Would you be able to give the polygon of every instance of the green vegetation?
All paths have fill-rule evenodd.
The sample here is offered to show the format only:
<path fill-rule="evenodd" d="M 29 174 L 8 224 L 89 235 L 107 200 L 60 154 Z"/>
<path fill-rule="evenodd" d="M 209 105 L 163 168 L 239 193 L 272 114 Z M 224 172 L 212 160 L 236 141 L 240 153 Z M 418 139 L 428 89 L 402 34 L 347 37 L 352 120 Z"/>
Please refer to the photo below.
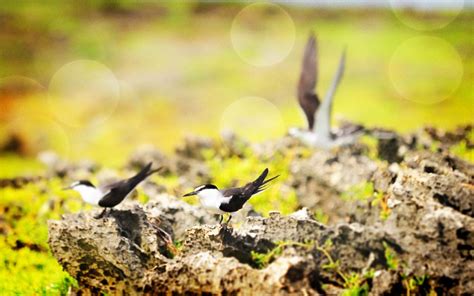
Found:
<path fill-rule="evenodd" d="M 372 206 L 377 206 L 377 204 L 380 208 L 380 219 L 383 221 L 387 220 L 390 215 L 391 211 L 387 203 L 387 195 L 382 192 L 378 192 L 374 194 L 374 198 L 372 201 Z"/>
<path fill-rule="evenodd" d="M 375 192 L 374 185 L 371 181 L 367 181 L 353 186 L 346 191 L 342 193 L 341 198 L 347 201 L 357 201 L 370 202 L 372 206 L 378 206 L 380 209 L 380 220 L 385 221 L 389 216 L 391 211 L 387 204 L 387 197 L 385 193 L 381 192 Z"/>
<path fill-rule="evenodd" d="M 398 271 L 399 265 L 399 260 L 396 256 L 396 254 L 392 248 L 390 248 L 386 242 L 383 242 L 383 245 L 385 249 L 384 253 L 386 261 L 387 267 L 391 270 L 393 270 Z"/>
<path fill-rule="evenodd" d="M 462 141 L 458 144 L 453 146 L 450 148 L 450 152 L 459 157 L 463 159 L 472 163 L 474 162 L 474 147 L 471 146 L 474 145 L 474 128 L 468 135 L 467 139 Z"/>
<path fill-rule="evenodd" d="M 329 220 L 329 215 L 325 214 L 321 209 L 316 209 L 315 213 L 313 218 L 317 221 L 323 224 L 327 224 Z"/>
<path fill-rule="evenodd" d="M 314 246 L 314 242 L 309 241 L 304 243 L 291 241 L 280 241 L 276 242 L 276 246 L 272 249 L 265 253 L 261 253 L 253 251 L 251 251 L 251 256 L 257 268 L 262 268 L 266 267 L 270 263 L 277 257 L 279 256 L 286 247 L 300 247 L 310 249 Z"/>
<path fill-rule="evenodd" d="M 66 295 L 70 286 L 75 286 L 76 282 L 65 272 L 50 253 L 47 242 L 47 219 L 58 219 L 60 215 L 66 211 L 77 211 L 80 205 L 78 201 L 67 198 L 60 190 L 61 185 L 58 179 L 34 184 L 30 184 L 20 189 L 6 188 L 0 188 L 0 234 L 0 279 L 0 295 Z"/>
<path fill-rule="evenodd" d="M 368 295 L 369 287 L 367 281 L 368 279 L 373 278 L 374 273 L 375 272 L 371 269 L 362 275 L 357 273 L 351 272 L 349 274 L 345 273 L 341 270 L 339 260 L 335 260 L 331 257 L 330 252 L 332 248 L 333 244 L 332 240 L 328 238 L 322 246 L 316 245 L 316 249 L 324 255 L 328 261 L 328 263 L 323 265 L 322 268 L 332 271 L 342 280 L 341 286 L 345 287 L 342 295 L 347 296 L 359 296 Z"/>
<path fill-rule="evenodd" d="M 357 184 L 353 186 L 346 191 L 341 194 L 341 198 L 347 201 L 355 200 L 366 201 L 374 196 L 374 185 L 371 181 L 368 181 Z"/>

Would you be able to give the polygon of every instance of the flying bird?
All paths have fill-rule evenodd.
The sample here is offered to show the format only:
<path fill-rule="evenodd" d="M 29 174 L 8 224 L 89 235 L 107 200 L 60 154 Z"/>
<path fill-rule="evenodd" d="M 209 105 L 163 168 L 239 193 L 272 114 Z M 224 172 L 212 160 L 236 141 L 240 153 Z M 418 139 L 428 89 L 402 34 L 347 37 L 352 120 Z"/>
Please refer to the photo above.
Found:
<path fill-rule="evenodd" d="M 227 225 L 229 223 L 232 217 L 232 213 L 239 211 L 248 200 L 254 195 L 266 189 L 269 182 L 277 178 L 278 175 L 266 180 L 269 171 L 267 167 L 257 179 L 241 187 L 232 188 L 219 190 L 217 186 L 213 184 L 207 184 L 197 187 L 191 192 L 184 195 L 187 196 L 197 195 L 199 197 L 201 205 L 207 210 L 215 214 L 220 214 L 220 224 L 222 223 L 224 213 L 231 213 L 226 223 Z"/>
<path fill-rule="evenodd" d="M 83 200 L 87 203 L 104 208 L 104 209 L 96 218 L 98 219 L 103 217 L 107 211 L 108 208 L 113 208 L 122 202 L 132 191 L 138 184 L 154 173 L 159 171 L 161 167 L 157 169 L 151 169 L 152 164 L 151 162 L 134 176 L 130 178 L 118 181 L 104 186 L 96 187 L 88 180 L 80 180 L 63 189 L 71 189 L 79 192 Z"/>
<path fill-rule="evenodd" d="M 352 125 L 340 129 L 335 131 L 331 130 L 331 120 L 333 100 L 336 91 L 343 76 L 345 68 L 345 48 L 341 56 L 338 68 L 331 85 L 322 103 L 320 102 L 319 97 L 313 89 L 316 87 L 318 74 L 317 73 L 318 64 L 317 51 L 317 41 L 313 34 L 311 33 L 306 46 L 303 61 L 302 69 L 298 86 L 298 101 L 306 116 L 309 129 L 305 130 L 294 128 L 290 129 L 289 134 L 299 139 L 306 144 L 310 146 L 326 149 L 351 144 L 355 142 L 359 136 L 363 134 L 364 130 L 362 126 Z"/>

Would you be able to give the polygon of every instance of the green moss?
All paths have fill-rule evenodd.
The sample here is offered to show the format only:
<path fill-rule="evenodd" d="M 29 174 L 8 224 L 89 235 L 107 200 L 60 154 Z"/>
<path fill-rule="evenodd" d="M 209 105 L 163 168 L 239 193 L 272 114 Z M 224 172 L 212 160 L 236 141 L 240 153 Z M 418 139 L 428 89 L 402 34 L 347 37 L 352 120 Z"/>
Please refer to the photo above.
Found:
<path fill-rule="evenodd" d="M 32 175 L 36 175 L 44 170 L 44 166 L 39 162 L 36 159 L 30 158 L 21 157 L 15 154 L 0 154 L 0 178 L 11 178 L 19 176 Z"/>
<path fill-rule="evenodd" d="M 450 147 L 450 152 L 455 155 L 462 159 L 463 159 L 472 163 L 474 163 L 474 151 L 473 146 L 469 147 L 468 142 L 472 145 L 474 144 L 474 130 L 472 130 L 469 134 L 466 140 L 464 140 L 460 142 L 456 145 Z"/>
<path fill-rule="evenodd" d="M 49 181 L 42 181 L 35 184 L 29 184 L 21 189 L 5 188 L 0 188 L 0 212 L 3 218 L 0 223 L 0 228 L 7 234 L 0 237 L 0 278 L 9 280 L 0 280 L 0 295 L 66 295 L 67 291 L 71 285 L 75 285 L 75 281 L 66 273 L 51 254 L 47 242 L 48 235 L 47 228 L 47 219 L 57 219 L 68 208 L 74 209 L 75 200 L 70 200 L 61 189 L 61 180 L 54 179 Z"/>
<path fill-rule="evenodd" d="M 0 240 L 0 248 L 3 252 L 0 252 L 0 278 L 3 278 L 0 282 L 0 295 L 66 295 L 69 287 L 77 285 L 75 280 L 70 277 L 61 267 L 50 253 L 34 251 L 27 248 L 22 248 L 18 250 L 13 249 Z"/>
<path fill-rule="evenodd" d="M 315 212 L 314 216 L 313 218 L 317 221 L 323 224 L 327 224 L 329 220 L 329 215 L 325 214 L 321 209 L 317 209 Z"/>
<path fill-rule="evenodd" d="M 347 201 L 351 201 L 355 200 L 366 201 L 373 197 L 374 195 L 374 184 L 371 182 L 363 182 L 361 183 L 353 186 L 349 189 L 346 191 L 342 193 L 341 198 Z"/>

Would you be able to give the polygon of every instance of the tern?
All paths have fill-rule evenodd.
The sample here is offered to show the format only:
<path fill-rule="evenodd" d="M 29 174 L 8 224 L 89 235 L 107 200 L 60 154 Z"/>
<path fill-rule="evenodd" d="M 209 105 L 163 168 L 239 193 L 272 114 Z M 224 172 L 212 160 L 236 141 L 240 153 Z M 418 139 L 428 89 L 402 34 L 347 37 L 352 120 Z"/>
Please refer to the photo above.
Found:
<path fill-rule="evenodd" d="M 318 73 L 317 42 L 314 35 L 310 34 L 305 50 L 303 59 L 302 68 L 299 81 L 297 94 L 299 103 L 306 117 L 308 125 L 308 129 L 306 130 L 295 128 L 289 130 L 290 135 L 300 140 L 307 145 L 327 149 L 354 143 L 360 135 L 364 134 L 363 127 L 354 125 L 349 126 L 336 131 L 331 131 L 331 115 L 334 95 L 343 76 L 345 65 L 345 55 L 346 50 L 344 49 L 341 55 L 338 68 L 331 85 L 322 103 L 320 101 L 319 97 L 314 90 L 318 79 Z"/>
<path fill-rule="evenodd" d="M 184 195 L 187 196 L 197 195 L 199 197 L 201 205 L 210 212 L 220 215 L 220 225 L 222 222 L 224 213 L 230 213 L 229 219 L 227 220 L 226 224 L 228 224 L 232 218 L 232 214 L 240 210 L 247 201 L 254 195 L 265 190 L 268 183 L 278 177 L 278 175 L 266 180 L 269 171 L 267 167 L 257 179 L 241 187 L 232 188 L 219 190 L 217 186 L 213 184 L 208 184 L 202 185 L 196 188 L 191 192 Z"/>
<path fill-rule="evenodd" d="M 161 168 L 151 170 L 152 163 L 151 162 L 133 177 L 102 186 L 97 188 L 88 180 L 80 180 L 63 189 L 71 189 L 79 192 L 83 200 L 87 203 L 104 208 L 104 210 L 97 216 L 94 217 L 97 219 L 102 218 L 105 214 L 108 208 L 113 208 L 122 202 L 132 191 L 138 184 L 154 173 L 159 171 Z"/>

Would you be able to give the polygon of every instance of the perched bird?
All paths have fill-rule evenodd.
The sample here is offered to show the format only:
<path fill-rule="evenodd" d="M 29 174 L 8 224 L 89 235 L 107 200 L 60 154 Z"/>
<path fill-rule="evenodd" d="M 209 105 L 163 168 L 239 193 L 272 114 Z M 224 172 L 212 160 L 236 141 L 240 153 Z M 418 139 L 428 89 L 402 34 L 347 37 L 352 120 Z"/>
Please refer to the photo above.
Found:
<path fill-rule="evenodd" d="M 194 191 L 186 194 L 183 196 L 189 196 L 196 195 L 199 197 L 201 205 L 210 212 L 220 215 L 220 224 L 223 220 L 223 214 L 227 213 L 231 214 L 226 224 L 232 219 L 232 213 L 236 212 L 241 209 L 246 202 L 250 199 L 250 197 L 266 189 L 266 184 L 278 177 L 278 175 L 266 180 L 269 170 L 266 168 L 256 180 L 240 187 L 219 190 L 218 187 L 212 184 L 208 184 L 197 187 Z"/>
<path fill-rule="evenodd" d="M 305 130 L 294 128 L 290 129 L 289 134 L 299 139 L 310 146 L 326 149 L 353 143 L 363 132 L 363 126 L 351 125 L 335 131 L 331 130 L 331 117 L 333 100 L 335 93 L 344 73 L 345 63 L 345 49 L 341 56 L 338 69 L 331 85 L 322 103 L 319 98 L 314 89 L 316 87 L 318 75 L 317 41 L 313 34 L 310 34 L 305 50 L 300 78 L 298 85 L 298 99 L 300 106 L 305 113 L 309 129 Z"/>
<path fill-rule="evenodd" d="M 134 176 L 128 179 L 122 180 L 96 188 L 90 181 L 86 180 L 77 181 L 63 189 L 71 189 L 80 193 L 83 200 L 87 203 L 104 208 L 104 209 L 96 218 L 98 219 L 103 217 L 107 210 L 107 208 L 112 208 L 121 203 L 132 191 L 138 184 L 154 173 L 159 171 L 161 168 L 151 170 L 152 163 L 150 163 Z"/>

